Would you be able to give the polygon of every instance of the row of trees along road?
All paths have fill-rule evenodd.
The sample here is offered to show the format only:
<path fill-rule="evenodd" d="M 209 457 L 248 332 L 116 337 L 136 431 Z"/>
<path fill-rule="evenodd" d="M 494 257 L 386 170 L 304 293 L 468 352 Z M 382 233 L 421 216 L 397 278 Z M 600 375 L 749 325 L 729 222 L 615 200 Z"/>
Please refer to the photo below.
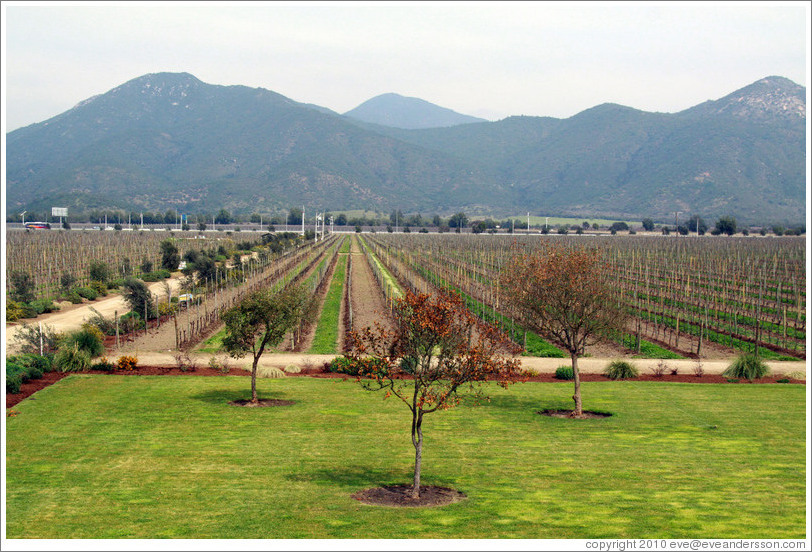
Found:
<path fill-rule="evenodd" d="M 359 383 L 369 391 L 385 391 L 385 398 L 396 396 L 411 412 L 411 437 L 415 452 L 414 473 L 411 497 L 416 500 L 420 497 L 424 416 L 459 405 L 463 393 L 481 397 L 484 382 L 491 380 L 505 387 L 521 378 L 520 361 L 515 357 L 521 350 L 501 332 L 480 320 L 466 309 L 461 298 L 453 292 L 441 290 L 432 295 L 408 291 L 396 301 L 394 330 L 378 325 L 349 333 L 350 351 L 342 358 L 347 371 L 357 374 Z M 516 251 L 503 274 L 503 284 L 514 308 L 525 324 L 568 351 L 571 357 L 574 376 L 573 417 L 581 417 L 583 412 L 577 361 L 592 340 L 621 329 L 625 323 L 625 315 L 619 307 L 608 281 L 608 265 L 600 261 L 597 250 L 569 250 L 552 244 L 545 253 Z M 307 296 L 301 288 L 291 286 L 275 293 L 265 290 L 256 292 L 222 315 L 227 330 L 222 346 L 236 358 L 252 353 L 251 402 L 257 404 L 256 376 L 259 359 L 267 348 L 276 345 L 301 317 Z"/>

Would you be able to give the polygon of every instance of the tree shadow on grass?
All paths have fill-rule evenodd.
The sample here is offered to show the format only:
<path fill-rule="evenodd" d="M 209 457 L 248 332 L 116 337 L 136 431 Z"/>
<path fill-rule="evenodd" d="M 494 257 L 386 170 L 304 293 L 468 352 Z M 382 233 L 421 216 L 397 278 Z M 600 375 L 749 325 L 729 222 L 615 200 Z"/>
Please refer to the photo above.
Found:
<path fill-rule="evenodd" d="M 197 400 L 211 404 L 228 406 L 232 401 L 250 400 L 251 396 L 251 390 L 249 386 L 245 389 L 213 389 L 200 393 L 191 396 L 191 398 Z M 293 396 L 281 390 L 275 390 L 272 392 L 264 392 L 258 393 L 260 399 L 295 400 Z"/>
<path fill-rule="evenodd" d="M 347 466 L 343 465 L 334 469 L 328 468 L 320 468 L 290 473 L 285 476 L 289 481 L 304 482 L 311 482 L 318 485 L 331 486 L 339 485 L 345 487 L 355 489 L 363 487 L 402 483 L 409 480 L 410 474 L 398 470 L 361 466 Z"/>
<path fill-rule="evenodd" d="M 339 486 L 354 490 L 361 488 L 376 487 L 405 484 L 411 484 L 413 477 L 412 469 L 402 470 L 355 465 L 357 466 L 350 466 L 343 465 L 335 468 L 318 468 L 310 470 L 304 470 L 290 473 L 285 476 L 288 480 L 298 482 L 311 482 L 321 486 Z M 455 482 L 442 477 L 432 477 L 430 482 L 425 484 L 444 486 L 453 486 Z"/>

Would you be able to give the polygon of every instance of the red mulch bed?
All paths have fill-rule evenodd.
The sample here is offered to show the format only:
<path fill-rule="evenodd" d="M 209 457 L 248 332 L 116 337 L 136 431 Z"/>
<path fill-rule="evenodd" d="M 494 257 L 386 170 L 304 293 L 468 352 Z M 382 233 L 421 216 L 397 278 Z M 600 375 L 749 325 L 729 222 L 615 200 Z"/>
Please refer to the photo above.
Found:
<path fill-rule="evenodd" d="M 238 368 L 232 369 L 226 374 L 207 366 L 184 372 L 176 367 L 138 366 L 135 370 L 106 372 L 91 370 L 82 374 L 108 374 L 137 376 L 142 375 L 181 376 L 187 375 L 198 376 L 249 376 L 251 372 Z M 51 372 L 45 374 L 39 379 L 27 382 L 22 385 L 19 393 L 13 394 L 6 393 L 6 409 L 10 408 L 42 389 L 70 375 L 66 373 Z M 659 377 L 649 374 L 645 374 L 628 381 L 675 382 L 688 383 L 735 383 L 720 375 L 704 375 L 700 377 L 690 374 L 664 375 Z M 299 374 L 286 374 L 291 377 L 336 378 L 346 380 L 355 380 L 354 376 L 343 374 L 328 372 L 323 368 L 303 369 Z M 519 381 L 558 383 L 566 381 L 556 379 L 552 373 L 522 377 Z M 581 382 L 604 382 L 612 380 L 601 374 L 581 374 Z M 759 379 L 752 382 L 758 384 L 775 384 L 779 378 L 771 376 Z M 795 384 L 805 384 L 805 380 L 789 380 Z M 739 380 L 740 385 L 750 383 L 746 380 Z"/>

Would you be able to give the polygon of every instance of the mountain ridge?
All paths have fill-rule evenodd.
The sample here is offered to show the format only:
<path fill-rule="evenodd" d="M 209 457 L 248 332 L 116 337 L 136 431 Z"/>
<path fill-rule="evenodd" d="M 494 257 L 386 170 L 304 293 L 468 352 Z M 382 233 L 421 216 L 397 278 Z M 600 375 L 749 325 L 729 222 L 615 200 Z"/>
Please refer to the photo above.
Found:
<path fill-rule="evenodd" d="M 58 205 L 72 208 L 179 209 L 196 212 L 226 208 L 234 212 L 279 211 L 304 202 L 328 210 L 365 208 L 387 212 L 392 209 L 445 213 L 461 210 L 498 216 L 522 210 L 590 217 L 653 217 L 667 220 L 676 209 L 709 217 L 732 214 L 744 222 L 796 222 L 805 220 L 805 88 L 780 77 L 768 77 L 723 97 L 674 114 L 651 113 L 616 104 L 600 104 L 566 119 L 521 116 L 437 128 L 405 129 L 365 123 L 258 87 L 209 85 L 186 73 L 153 73 L 132 79 L 106 93 L 93 96 L 54 118 L 7 133 L 7 212 Z"/>

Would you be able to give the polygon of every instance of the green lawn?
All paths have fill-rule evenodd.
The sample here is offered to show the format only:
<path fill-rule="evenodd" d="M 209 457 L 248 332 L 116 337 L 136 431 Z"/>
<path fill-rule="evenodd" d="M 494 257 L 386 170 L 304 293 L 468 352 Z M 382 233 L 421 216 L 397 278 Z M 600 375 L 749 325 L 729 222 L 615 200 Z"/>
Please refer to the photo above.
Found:
<path fill-rule="evenodd" d="M 595 538 L 654 537 L 801 538 L 805 537 L 805 387 L 792 385 L 718 385 L 621 382 L 583 384 L 585 407 L 615 413 L 610 419 L 570 420 L 538 416 L 537 409 L 571 407 L 572 384 L 519 383 L 506 390 L 493 386 L 491 403 L 432 414 L 425 421 L 423 483 L 453 487 L 467 493 L 468 500 L 441 508 L 403 509 L 366 506 L 349 497 L 357 489 L 410 481 L 413 453 L 409 435 L 410 415 L 403 404 L 363 390 L 353 381 L 295 378 L 259 380 L 260 396 L 296 400 L 294 406 L 260 409 L 232 408 L 227 401 L 250 396 L 247 377 L 71 376 L 14 407 L 20 414 L 7 418 L 7 537 L 12 538 Z"/>
<path fill-rule="evenodd" d="M 350 241 L 346 239 L 341 251 L 347 254 L 339 255 L 334 273 L 328 289 L 315 331 L 312 344 L 308 352 L 315 354 L 336 354 L 339 329 L 341 324 L 340 315 L 346 272 Z"/>

